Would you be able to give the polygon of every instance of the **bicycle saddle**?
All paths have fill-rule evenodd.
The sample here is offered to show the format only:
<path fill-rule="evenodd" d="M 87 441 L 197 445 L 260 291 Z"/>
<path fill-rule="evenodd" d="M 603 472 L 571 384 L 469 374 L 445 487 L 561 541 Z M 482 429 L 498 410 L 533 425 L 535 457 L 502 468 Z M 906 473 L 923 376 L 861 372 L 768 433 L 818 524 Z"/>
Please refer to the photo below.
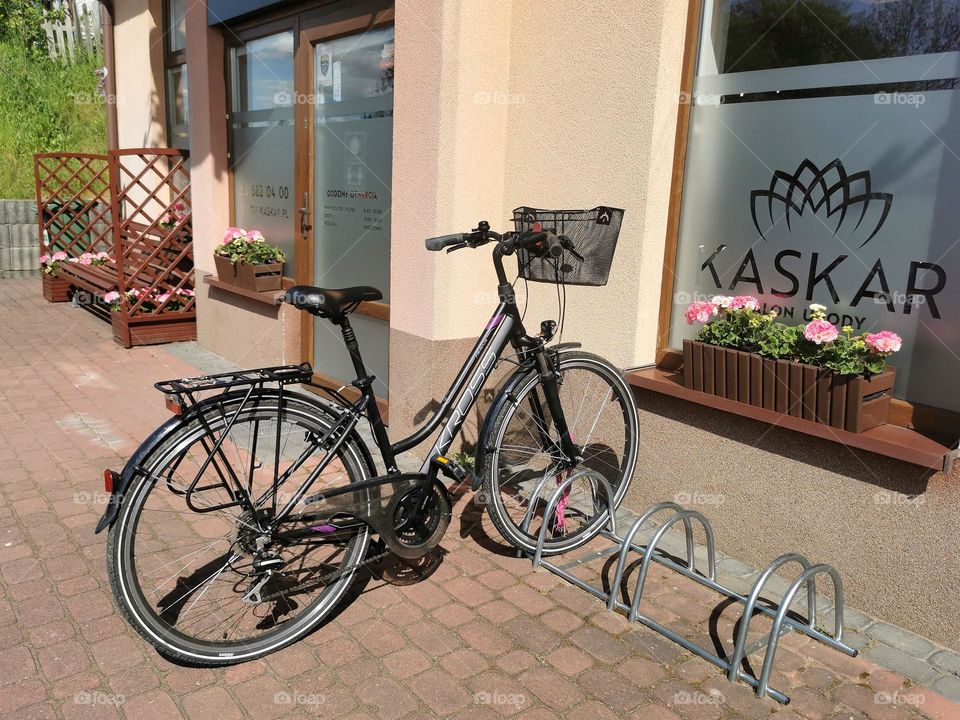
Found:
<path fill-rule="evenodd" d="M 285 292 L 284 302 L 292 305 L 298 309 L 307 311 L 314 315 L 335 317 L 352 312 L 362 301 L 377 301 L 382 299 L 382 293 L 378 289 L 368 286 L 360 286 L 338 289 L 330 289 L 307 285 L 298 285 L 290 288 Z"/>

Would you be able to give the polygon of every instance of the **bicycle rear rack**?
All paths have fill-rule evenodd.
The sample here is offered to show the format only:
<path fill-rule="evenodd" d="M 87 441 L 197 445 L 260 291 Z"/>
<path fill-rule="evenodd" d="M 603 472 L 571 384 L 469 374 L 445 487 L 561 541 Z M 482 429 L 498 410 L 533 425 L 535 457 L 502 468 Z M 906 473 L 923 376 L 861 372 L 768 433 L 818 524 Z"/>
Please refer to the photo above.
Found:
<path fill-rule="evenodd" d="M 719 583 L 716 578 L 716 554 L 713 529 L 708 519 L 699 512 L 686 509 L 674 502 L 662 502 L 654 505 L 636 519 L 622 537 L 617 532 L 615 512 L 610 511 L 612 494 L 608 483 L 600 475 L 593 475 L 604 487 L 604 495 L 609 514 L 609 529 L 604 528 L 599 534 L 615 544 L 596 554 L 596 558 L 619 554 L 609 592 L 594 586 L 542 557 L 549 523 L 545 522 L 540 527 L 532 560 L 534 567 L 543 567 L 605 602 L 608 610 L 624 612 L 630 622 L 638 622 L 723 670 L 729 681 L 743 680 L 754 689 L 757 697 L 768 696 L 785 705 L 791 700 L 787 695 L 769 685 L 780 637 L 793 629 L 852 657 L 859 652 L 842 641 L 844 597 L 842 581 L 836 569 L 826 564 L 813 564 L 799 553 L 787 553 L 774 560 L 755 580 L 749 595 L 743 595 Z M 655 562 L 742 605 L 732 656 L 727 659 L 693 642 L 641 612 L 640 605 L 651 562 Z M 817 606 L 815 580 L 818 575 L 829 575 L 834 589 L 834 631 L 832 636 L 816 628 Z M 790 563 L 798 563 L 803 569 L 783 594 L 779 603 L 770 607 L 758 604 L 761 594 L 775 571 Z M 682 522 L 685 537 L 686 563 L 681 565 L 659 547 L 668 530 Z M 630 552 L 641 554 L 642 560 L 630 604 L 622 603 L 618 598 Z M 767 638 L 747 647 L 748 631 L 753 615 L 758 612 L 774 619 Z M 635 543 L 634 538 L 645 524 L 663 511 L 674 511 L 655 531 L 645 546 Z M 706 538 L 706 575 L 696 570 L 694 522 L 701 527 Z M 787 615 L 795 597 L 805 585 L 807 594 L 807 621 L 801 621 Z M 759 676 L 753 677 L 739 667 L 745 658 L 765 647 L 766 651 Z M 543 518 L 551 517 L 563 493 L 574 482 L 572 477 L 559 484 L 549 498 Z"/>

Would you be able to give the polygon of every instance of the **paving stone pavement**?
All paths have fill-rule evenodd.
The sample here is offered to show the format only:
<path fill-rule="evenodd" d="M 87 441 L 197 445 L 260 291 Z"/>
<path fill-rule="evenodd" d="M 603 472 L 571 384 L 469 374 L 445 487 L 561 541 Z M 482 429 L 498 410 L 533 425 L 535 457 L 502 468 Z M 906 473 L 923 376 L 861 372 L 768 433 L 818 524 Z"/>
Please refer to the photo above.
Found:
<path fill-rule="evenodd" d="M 0 717 L 8 718 L 382 718 L 459 717 L 700 719 L 777 717 L 839 720 L 960 719 L 960 707 L 929 687 L 879 665 L 883 657 L 846 657 L 795 633 L 783 637 L 772 684 L 793 697 L 789 707 L 755 698 L 746 686 L 727 683 L 718 669 L 621 616 L 608 613 L 599 601 L 508 552 L 465 488 L 454 488 L 454 518 L 425 578 L 416 582 L 387 562 L 356 583 L 349 600 L 335 618 L 302 641 L 262 660 L 220 669 L 182 667 L 164 660 L 127 627 L 115 611 L 105 574 L 104 536 L 92 534 L 106 498 L 100 480 L 103 467 L 119 467 L 144 436 L 169 415 L 152 385 L 156 380 L 198 374 L 188 348 L 120 348 L 113 343 L 109 326 L 78 309 L 44 303 L 37 279 L 0 281 L 0 707 Z M 728 653 L 735 608 L 719 606 L 716 594 L 654 566 L 643 603 L 648 615 L 713 647 L 710 625 Z M 864 642 L 908 657 L 915 642 L 881 626 Z M 957 656 L 934 647 L 929 662 L 943 670 L 937 682 L 957 681 Z M 585 578 L 603 563 L 584 565 Z"/>

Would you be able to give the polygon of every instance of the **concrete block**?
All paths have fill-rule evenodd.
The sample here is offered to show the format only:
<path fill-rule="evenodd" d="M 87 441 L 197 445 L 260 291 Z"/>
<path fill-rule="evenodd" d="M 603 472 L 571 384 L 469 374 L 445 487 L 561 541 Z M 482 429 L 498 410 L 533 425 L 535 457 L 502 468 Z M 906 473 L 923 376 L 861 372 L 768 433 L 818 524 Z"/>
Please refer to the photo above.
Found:
<path fill-rule="evenodd" d="M 960 676 L 960 653 L 949 650 L 942 650 L 935 653 L 930 657 L 930 661 L 936 666 L 956 676 Z"/>
<path fill-rule="evenodd" d="M 39 251 L 37 247 L 33 246 L 25 246 L 23 247 L 14 247 L 10 248 L 10 269 L 17 271 L 28 272 L 38 270 L 39 262 Z"/>
<path fill-rule="evenodd" d="M 884 644 L 878 644 L 867 648 L 863 655 L 866 659 L 899 673 L 922 685 L 927 685 L 940 676 L 939 672 L 929 664 L 900 650 Z"/>
<path fill-rule="evenodd" d="M 955 702 L 960 702 L 960 678 L 953 675 L 946 675 L 933 682 L 930 687 L 936 692 L 942 695 L 948 699 Z"/>
<path fill-rule="evenodd" d="M 927 658 L 936 650 L 936 646 L 925 638 L 893 625 L 886 623 L 878 622 L 869 626 L 865 631 L 868 637 L 908 654 L 916 658 L 923 659 Z"/>

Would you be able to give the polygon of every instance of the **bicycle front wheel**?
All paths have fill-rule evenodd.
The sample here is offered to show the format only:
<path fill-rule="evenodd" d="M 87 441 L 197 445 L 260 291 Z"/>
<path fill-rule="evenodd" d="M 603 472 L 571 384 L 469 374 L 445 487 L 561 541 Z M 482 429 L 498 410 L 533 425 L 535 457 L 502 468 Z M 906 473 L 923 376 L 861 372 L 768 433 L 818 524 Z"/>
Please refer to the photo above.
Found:
<path fill-rule="evenodd" d="M 638 418 L 632 395 L 619 370 L 599 356 L 581 352 L 567 352 L 559 354 L 558 375 L 560 402 L 572 439 L 581 449 L 582 461 L 573 469 L 562 469 L 557 450 L 561 441 L 547 405 L 539 374 L 534 371 L 521 380 L 499 412 L 486 439 L 483 485 L 485 503 L 493 524 L 508 543 L 530 553 L 535 551 L 538 534 L 545 523 L 543 554 L 555 554 L 581 547 L 598 534 L 607 521 L 610 501 L 615 511 L 627 491 L 636 465 L 638 446 Z M 557 490 L 559 484 L 576 473 L 577 478 L 549 517 L 545 516 L 550 498 Z M 607 481 L 613 497 L 606 498 L 597 474 Z"/>
<path fill-rule="evenodd" d="M 234 396 L 210 404 L 147 457 L 126 494 L 108 539 L 107 557 L 109 578 L 120 609 L 130 625 L 165 656 L 197 664 L 222 665 L 260 657 L 292 643 L 314 628 L 339 602 L 367 551 L 370 529 L 361 523 L 334 535 L 299 508 L 267 538 L 261 531 L 306 477 L 327 459 L 326 438 L 337 420 L 322 405 L 293 394 L 262 393 L 245 402 Z M 348 438 L 315 481 L 309 492 L 328 490 L 369 477 L 373 471 L 356 441 Z M 235 483 L 240 482 L 252 499 L 261 499 L 254 512 L 236 503 Z M 270 552 L 270 572 L 262 570 L 263 552 Z M 287 477 L 278 487 L 275 477 Z"/>

